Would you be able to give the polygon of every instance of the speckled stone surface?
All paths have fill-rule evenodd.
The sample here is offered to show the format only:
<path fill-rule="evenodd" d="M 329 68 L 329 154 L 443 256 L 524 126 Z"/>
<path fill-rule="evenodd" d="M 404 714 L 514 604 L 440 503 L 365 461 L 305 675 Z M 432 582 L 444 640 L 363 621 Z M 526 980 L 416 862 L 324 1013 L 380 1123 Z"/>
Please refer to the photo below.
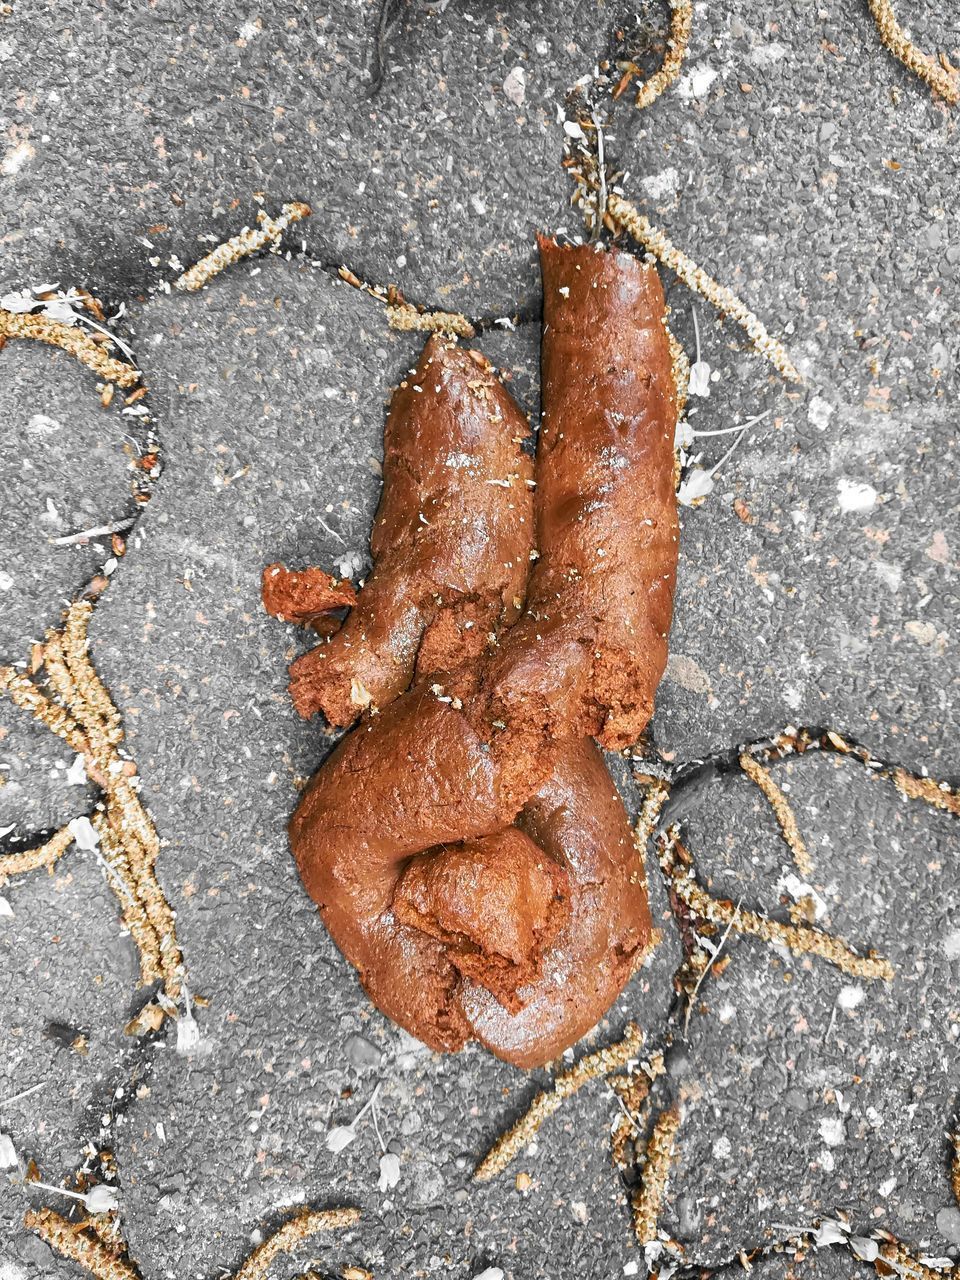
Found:
<path fill-rule="evenodd" d="M 0 292 L 46 282 L 86 285 L 127 306 L 121 325 L 146 376 L 166 469 L 91 624 L 93 656 L 121 711 L 163 844 L 158 875 L 174 909 L 191 991 L 204 995 L 198 1054 L 178 1056 L 173 1032 L 137 1041 L 121 1030 L 142 1001 L 135 951 L 94 854 L 71 850 L 56 868 L 7 883 L 0 935 L 0 1102 L 42 1080 L 43 1090 L 0 1109 L 0 1129 L 50 1183 L 66 1179 L 101 1132 L 116 1150 L 125 1235 L 145 1280 L 225 1275 L 292 1203 L 360 1205 L 362 1223 L 275 1266 L 278 1277 L 360 1263 L 380 1275 L 472 1277 L 495 1265 L 510 1279 L 643 1275 L 624 1188 L 610 1163 L 607 1136 L 618 1110 L 598 1081 L 547 1122 L 534 1147 L 489 1187 L 471 1183 L 472 1165 L 542 1083 L 473 1049 L 453 1059 L 430 1054 L 372 1011 L 299 887 L 283 831 L 299 785 L 332 741 L 291 711 L 284 667 L 306 640 L 261 612 L 258 571 L 270 559 L 363 569 L 377 492 L 384 403 L 420 341 L 388 330 L 377 305 L 331 277 L 337 262 L 426 303 L 521 321 L 479 339 L 533 419 L 538 411 L 536 227 L 578 229 L 561 169 L 558 110 L 570 85 L 607 53 L 620 15 L 598 4 L 404 5 L 379 96 L 366 97 L 376 6 L 337 2 L 324 17 L 291 4 L 213 15 L 190 1 L 116 12 L 17 2 L 0 23 Z M 700 300 L 666 277 L 674 327 L 692 356 L 695 305 L 703 353 L 717 375 L 690 422 L 710 431 L 771 411 L 726 464 L 706 505 L 685 512 L 672 655 L 646 751 L 676 765 L 794 723 L 837 724 L 886 759 L 955 779 L 960 726 L 957 653 L 957 389 L 960 349 L 959 114 L 937 103 L 880 47 L 865 5 L 743 4 L 699 8 L 682 82 L 643 115 L 622 98 L 607 132 L 628 195 L 781 334 L 809 383 L 791 390 Z M 811 757 L 780 767 L 812 854 L 824 928 L 894 961 L 892 984 L 856 982 L 820 961 L 730 938 L 728 968 L 707 984 L 656 1096 L 680 1101 L 684 1120 L 660 1222 L 696 1269 L 739 1271 L 738 1252 L 764 1249 L 822 1218 L 844 1214 L 863 1237 L 883 1228 L 931 1257 L 959 1256 L 960 1221 L 947 1174 L 960 1087 L 958 825 L 845 762 Z M 0 354 L 0 661 L 22 659 L 111 550 L 108 537 L 60 548 L 50 540 L 132 515 L 138 423 L 98 402 L 96 377 L 60 354 L 12 342 Z M 787 918 L 791 858 L 758 791 L 729 774 L 684 806 L 688 841 L 710 891 Z M 73 753 L 0 701 L 0 831 L 37 832 L 87 810 L 92 793 L 66 778 Z M 284 243 L 293 257 L 242 264 L 193 298 L 155 292 L 215 242 L 291 198 L 315 207 Z M 664 941 L 589 1043 L 601 1044 L 637 1016 L 655 1049 L 666 1028 L 681 940 L 651 857 L 646 868 Z M 15 1173 L 0 1175 L 0 1278 L 9 1280 L 76 1274 L 19 1226 L 30 1196 Z M 795 1248 L 752 1258 L 761 1280 L 871 1275 L 848 1251 L 827 1248 L 798 1261 Z M 402 1162 L 398 1187 L 378 1191 L 378 1143 L 369 1119 L 340 1156 L 326 1150 L 325 1131 L 352 1118 L 380 1082 L 379 1128 Z M 917 42 L 960 61 L 960 16 L 931 0 L 898 0 Z M 504 79 L 523 67 L 523 101 L 506 96 Z M 730 439 L 705 437 L 705 461 L 716 462 Z M 623 761 L 616 770 L 632 808 L 638 801 Z M 640 22 L 659 31 L 664 15 L 651 3 Z"/>

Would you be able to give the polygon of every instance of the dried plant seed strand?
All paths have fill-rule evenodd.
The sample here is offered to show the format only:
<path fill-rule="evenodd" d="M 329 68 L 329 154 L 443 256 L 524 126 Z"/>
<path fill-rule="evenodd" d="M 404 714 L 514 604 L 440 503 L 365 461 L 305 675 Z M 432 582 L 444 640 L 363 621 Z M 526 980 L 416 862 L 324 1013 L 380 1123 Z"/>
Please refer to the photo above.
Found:
<path fill-rule="evenodd" d="M 155 829 L 114 746 L 123 736 L 121 717 L 89 658 L 87 629 L 93 610 L 93 602 L 83 601 L 71 606 L 63 633 L 52 633 L 47 642 L 47 667 L 60 686 L 61 694 L 88 732 L 100 770 L 105 777 L 106 820 L 100 824 L 114 852 L 112 867 L 135 905 L 125 904 L 125 917 L 141 952 L 141 978 L 146 983 L 162 977 L 165 993 L 175 1001 L 182 993 L 182 955 L 176 940 L 174 913 L 156 878 L 155 863 L 159 853 L 159 841 Z"/>
<path fill-rule="evenodd" d="M 261 212 L 256 229 L 247 228 L 225 242 L 204 257 L 180 276 L 174 284 L 178 290 L 191 292 L 200 290 L 226 268 L 278 241 L 288 227 L 310 215 L 311 207 L 301 201 L 283 205 L 280 216 L 276 219 L 271 219 Z"/>
<path fill-rule="evenodd" d="M 709 276 L 691 259 L 679 249 L 628 200 L 616 193 L 611 193 L 607 200 L 607 211 L 614 223 L 621 227 L 660 262 L 674 272 L 683 283 L 706 299 L 722 314 L 735 320 L 745 331 L 760 354 L 769 360 L 789 382 L 803 381 L 782 344 L 771 336 L 763 324 L 732 291 Z"/>
<path fill-rule="evenodd" d="M 479 1181 L 490 1180 L 505 1169 L 515 1157 L 532 1139 L 546 1118 L 554 1113 L 566 1099 L 573 1095 L 588 1081 L 623 1068 L 630 1059 L 637 1056 L 643 1041 L 643 1033 L 635 1023 L 629 1023 L 620 1042 L 587 1055 L 572 1068 L 556 1075 L 552 1089 L 538 1093 L 525 1114 L 497 1140 L 475 1170 L 474 1178 Z"/>
<path fill-rule="evenodd" d="M 657 1238 L 657 1225 L 674 1155 L 676 1139 L 680 1124 L 680 1110 L 674 1106 L 661 1112 L 657 1118 L 647 1145 L 641 1185 L 632 1199 L 633 1224 L 638 1243 L 644 1245 Z"/>
<path fill-rule="evenodd" d="M 32 716 L 67 743 L 76 753 L 84 755 L 89 754 L 89 744 L 76 722 L 68 713 L 45 696 L 30 679 L 11 667 L 0 667 L 0 694 L 6 692 L 17 706 L 29 712 Z"/>
<path fill-rule="evenodd" d="M 901 768 L 896 768 L 889 775 L 900 792 L 908 799 L 919 799 L 934 807 L 950 813 L 960 817 L 960 794 L 942 785 L 933 779 L 914 775 Z"/>
<path fill-rule="evenodd" d="M 337 271 L 341 279 L 385 307 L 389 326 L 397 331 L 412 331 L 433 332 L 457 337 L 470 338 L 475 336 L 475 327 L 463 314 L 438 310 L 421 309 L 405 301 L 395 286 L 382 287 L 368 284 L 345 266 L 340 266 Z"/>
<path fill-rule="evenodd" d="M 960 101 L 960 77 L 955 73 L 951 74 L 918 48 L 907 36 L 897 19 L 890 0 L 868 0 L 870 10 L 875 22 L 881 41 L 888 51 L 932 90 L 954 106 Z"/>
<path fill-rule="evenodd" d="M 788 800 L 768 769 L 748 753 L 740 754 L 739 762 L 741 769 L 760 790 L 768 801 L 779 826 L 784 839 L 793 854 L 796 867 L 802 877 L 809 881 L 814 873 L 813 863 L 801 834 L 794 814 Z"/>
<path fill-rule="evenodd" d="M 34 1232 L 51 1247 L 86 1270 L 98 1280 L 141 1280 L 140 1273 L 127 1256 L 124 1248 L 109 1245 L 97 1238 L 86 1235 L 78 1226 L 54 1211 L 47 1208 L 26 1212 L 24 1226 Z"/>
<path fill-rule="evenodd" d="M 892 780 L 905 798 L 919 800 L 955 816 L 960 816 L 960 793 L 946 784 L 933 778 L 917 775 L 899 766 L 888 766 L 875 759 L 866 747 L 847 741 L 839 731 L 829 728 L 820 730 L 798 729 L 790 726 L 764 743 L 751 744 L 749 750 L 754 753 L 762 752 L 769 761 L 778 761 L 792 755 L 802 755 L 805 751 L 819 750 L 855 760 L 866 768 L 870 777 Z"/>
<path fill-rule="evenodd" d="M 411 304 L 404 303 L 396 305 L 388 305 L 386 311 L 389 326 L 395 330 L 431 332 L 469 338 L 475 337 L 475 328 L 463 314 L 443 311 L 420 311 Z"/>
<path fill-rule="evenodd" d="M 678 78 L 688 51 L 693 19 L 693 9 L 690 0 L 670 0 L 670 28 L 665 57 L 658 71 L 640 87 L 635 100 L 636 107 L 643 110 L 653 104 Z"/>
<path fill-rule="evenodd" d="M 109 743 L 114 746 L 122 740 L 123 732 L 120 714 L 97 673 L 90 658 L 87 630 L 94 606 L 91 600 L 74 601 L 69 607 L 63 633 L 63 649 L 65 657 L 85 706 L 90 708 L 103 723 L 103 733 Z"/>
<path fill-rule="evenodd" d="M 68 826 L 64 826 L 46 841 L 34 848 L 15 852 L 0 857 L 0 889 L 4 886 L 10 878 L 46 866 L 51 874 L 55 864 L 63 855 L 73 842 L 73 836 L 69 830 Z"/>
<path fill-rule="evenodd" d="M 110 873 L 106 878 L 119 903 L 124 923 L 133 939 L 139 954 L 141 984 L 146 986 L 163 978 L 160 941 L 141 900 L 137 894 L 132 871 L 123 844 L 112 828 L 105 812 L 101 811 L 94 815 L 93 824 L 99 836 L 101 853 Z"/>
<path fill-rule="evenodd" d="M 630 1119 L 621 1113 L 616 1120 L 611 1135 L 611 1159 L 616 1169 L 621 1172 L 627 1172 L 631 1166 L 631 1162 L 629 1154 L 629 1145 L 635 1136 L 634 1127 Z"/>
<path fill-rule="evenodd" d="M 697 915 L 712 924 L 756 937 L 770 944 L 782 945 L 798 955 L 814 955 L 833 964 L 843 972 L 867 980 L 892 980 L 895 971 L 889 961 L 869 951 L 866 957 L 859 955 L 838 938 L 808 926 L 777 922 L 729 902 L 713 898 L 692 876 L 692 857 L 672 831 L 661 836 L 659 843 L 660 863 L 678 897 Z M 683 860 L 680 866 L 677 862 L 678 856 Z"/>
<path fill-rule="evenodd" d="M 12 313 L 0 307 L 0 348 L 6 339 L 32 339 L 65 351 L 86 367 L 96 373 L 105 381 L 127 389 L 140 381 L 140 372 L 127 363 L 109 355 L 102 344 L 77 326 L 54 320 L 42 314 Z"/>
<path fill-rule="evenodd" d="M 960 1206 L 960 1133 L 955 1133 L 951 1138 L 953 1150 L 950 1173 L 951 1185 L 955 1200 Z"/>
<path fill-rule="evenodd" d="M 341 1229 L 355 1224 L 360 1219 L 360 1211 L 355 1208 L 339 1208 L 327 1210 L 303 1210 L 287 1221 L 273 1234 L 256 1247 L 239 1269 L 234 1273 L 233 1280 L 264 1280 L 271 1265 L 280 1256 L 291 1251 L 301 1243 L 322 1231 Z"/>

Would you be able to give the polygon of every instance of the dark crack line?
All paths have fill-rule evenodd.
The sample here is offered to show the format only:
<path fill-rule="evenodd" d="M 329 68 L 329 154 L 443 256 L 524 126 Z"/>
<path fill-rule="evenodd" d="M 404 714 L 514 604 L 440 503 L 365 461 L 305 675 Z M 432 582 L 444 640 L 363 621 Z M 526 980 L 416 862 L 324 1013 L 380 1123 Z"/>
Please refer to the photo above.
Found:
<path fill-rule="evenodd" d="M 517 328 L 531 324 L 540 324 L 542 320 L 542 298 L 534 301 L 517 305 L 512 311 L 501 311 L 477 315 L 463 315 L 479 334 L 492 331 L 510 331 L 511 326 Z M 321 271 L 337 284 L 356 290 L 356 286 L 345 280 L 340 273 L 344 267 L 366 283 L 370 273 L 360 271 L 356 272 L 340 257 L 331 256 L 329 251 L 323 250 L 314 255 L 304 241 L 295 251 L 287 251 L 283 256 L 290 260 L 296 255 L 304 260 L 314 269 Z M 450 306 L 412 299 L 404 292 L 403 297 L 405 302 L 419 311 L 428 312 L 450 311 Z M 259 257 L 269 256 L 270 250 L 265 250 Z"/>
<path fill-rule="evenodd" d="M 797 758 L 813 752 L 856 760 L 876 776 L 892 780 L 900 770 L 908 775 L 914 772 L 908 765 L 878 757 L 870 747 L 845 733 L 838 734 L 848 751 L 833 741 L 831 735 L 837 736 L 838 731 L 828 726 L 802 726 L 790 732 L 796 740 L 797 746 L 782 743 L 778 732 L 743 741 L 736 746 L 721 749 L 710 755 L 684 762 L 663 775 L 672 789 L 655 830 L 665 830 L 670 826 L 681 822 L 701 804 L 712 784 L 730 775 L 743 776 L 738 760 L 743 753 L 760 754 L 769 764 Z M 952 790 L 957 790 L 958 779 L 953 775 L 943 779 Z M 644 760 L 634 761 L 634 771 L 643 773 Z"/>

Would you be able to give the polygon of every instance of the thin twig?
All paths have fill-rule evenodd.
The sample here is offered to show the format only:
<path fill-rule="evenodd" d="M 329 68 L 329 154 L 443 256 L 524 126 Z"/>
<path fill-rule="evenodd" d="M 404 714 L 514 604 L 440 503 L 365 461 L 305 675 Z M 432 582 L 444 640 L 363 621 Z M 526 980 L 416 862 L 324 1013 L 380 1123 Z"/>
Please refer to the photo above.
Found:
<path fill-rule="evenodd" d="M 718 960 L 736 923 L 742 902 L 742 897 L 737 903 L 733 913 L 719 943 L 711 954 L 708 962 L 703 968 L 692 991 L 688 994 L 683 1030 L 683 1038 L 687 1038 L 692 1011 L 698 994 L 704 982 Z"/>
<path fill-rule="evenodd" d="M 597 152 L 597 171 L 599 184 L 596 215 L 594 230 L 598 235 L 606 212 L 607 200 L 607 192 L 605 158 L 605 145 L 603 131 L 596 111 L 592 115 L 595 128 Z"/>
<path fill-rule="evenodd" d="M 65 546 L 83 542 L 95 537 L 103 536 L 123 531 L 131 527 L 136 522 L 136 517 L 129 517 L 107 524 L 98 526 L 72 534 L 49 539 L 52 544 L 58 546 Z"/>
<path fill-rule="evenodd" d="M 10 1105 L 31 1095 L 45 1087 L 48 1081 L 44 1080 L 6 1099 L 0 1100 L 0 1108 Z"/>

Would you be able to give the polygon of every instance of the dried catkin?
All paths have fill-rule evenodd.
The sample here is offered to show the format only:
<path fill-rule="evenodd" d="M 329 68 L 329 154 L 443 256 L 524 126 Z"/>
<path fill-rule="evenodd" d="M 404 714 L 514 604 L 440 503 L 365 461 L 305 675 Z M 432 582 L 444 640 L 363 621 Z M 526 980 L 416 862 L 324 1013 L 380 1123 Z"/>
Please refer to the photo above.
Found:
<path fill-rule="evenodd" d="M 960 101 L 960 75 L 955 71 L 949 72 L 920 50 L 907 36 L 897 19 L 890 0 L 867 0 L 882 43 L 903 65 L 927 84 L 930 89 L 955 106 Z"/>
<path fill-rule="evenodd" d="M 921 800 L 934 807 L 960 817 L 960 794 L 933 779 L 914 775 L 901 768 L 895 768 L 890 775 L 898 790 L 907 798 Z"/>
<path fill-rule="evenodd" d="M 228 267 L 276 242 L 290 225 L 307 217 L 311 212 L 311 207 L 301 201 L 283 205 L 280 217 L 272 219 L 262 212 L 258 215 L 258 225 L 256 229 L 247 228 L 217 247 L 181 275 L 174 284 L 178 290 L 191 292 L 198 291 Z"/>
<path fill-rule="evenodd" d="M 787 381 L 798 382 L 802 380 L 782 344 L 771 336 L 763 324 L 729 288 L 720 284 L 706 273 L 687 255 L 679 249 L 630 202 L 616 192 L 607 197 L 607 215 L 615 226 L 621 227 L 660 262 L 674 272 L 683 283 L 706 299 L 722 314 L 735 320 L 745 331 L 760 354 L 770 361 Z"/>
<path fill-rule="evenodd" d="M 641 1184 L 632 1199 L 633 1224 L 638 1243 L 645 1245 L 657 1238 L 657 1228 L 661 1207 L 674 1157 L 676 1139 L 680 1124 L 680 1111 L 675 1105 L 661 1112 L 656 1120 L 647 1145 Z"/>
<path fill-rule="evenodd" d="M 635 100 L 638 109 L 645 109 L 654 103 L 678 78 L 687 54 L 693 19 L 693 9 L 690 0 L 670 0 L 670 27 L 666 53 L 659 70 L 640 87 Z"/>
<path fill-rule="evenodd" d="M 675 893 L 696 915 L 720 927 L 730 927 L 737 932 L 754 936 L 770 944 L 782 945 L 796 954 L 814 955 L 833 964 L 842 971 L 858 978 L 892 980 L 894 971 L 890 962 L 871 951 L 864 957 L 859 955 L 838 938 L 808 926 L 781 923 L 744 909 L 727 900 L 714 899 L 693 877 L 691 855 L 672 831 L 661 836 L 659 842 L 660 863 Z"/>
<path fill-rule="evenodd" d="M 360 1219 L 360 1211 L 355 1208 L 339 1208 L 326 1210 L 305 1209 L 287 1221 L 272 1235 L 257 1246 L 233 1276 L 233 1280 L 264 1280 L 271 1265 L 280 1256 L 291 1251 L 301 1243 L 322 1231 L 338 1229 L 353 1225 Z"/>
<path fill-rule="evenodd" d="M 663 808 L 670 793 L 670 785 L 664 780 L 652 777 L 648 783 L 640 813 L 635 826 L 634 835 L 636 847 L 642 858 L 649 840 L 654 831 Z"/>
<path fill-rule="evenodd" d="M 475 1171 L 474 1178 L 479 1181 L 489 1180 L 505 1169 L 515 1157 L 532 1139 L 546 1118 L 554 1113 L 566 1099 L 573 1095 L 588 1081 L 621 1069 L 638 1054 L 643 1041 L 643 1034 L 635 1023 L 629 1023 L 621 1041 L 585 1056 L 572 1068 L 556 1075 L 552 1089 L 538 1093 L 525 1114 L 496 1141 Z"/>
<path fill-rule="evenodd" d="M 43 694 L 28 677 L 9 667 L 0 669 L 0 689 L 83 756 L 88 776 L 101 787 L 103 795 L 90 820 L 98 836 L 108 882 L 118 899 L 124 920 L 140 954 L 141 980 L 145 985 L 162 979 L 165 996 L 175 1002 L 182 994 L 183 960 L 176 937 L 174 913 L 158 881 L 155 866 L 160 846 L 156 830 L 138 795 L 138 782 L 134 763 L 121 757 L 117 748 L 124 738 L 120 714 L 89 658 L 87 630 L 94 606 L 89 600 L 71 604 L 62 630 L 50 630 L 42 648 L 42 661 L 55 701 Z"/>
<path fill-rule="evenodd" d="M 475 328 L 467 318 L 459 313 L 426 310 L 421 312 L 411 304 L 388 305 L 386 311 L 389 326 L 395 330 L 432 332 L 470 338 L 475 337 Z"/>
<path fill-rule="evenodd" d="M 915 774 L 899 766 L 888 765 L 874 758 L 867 748 L 860 744 L 848 742 L 840 732 L 830 728 L 813 731 L 789 726 L 764 744 L 752 744 L 751 752 L 763 751 L 771 759 L 779 760 L 793 754 L 800 755 L 812 750 L 819 750 L 855 760 L 866 768 L 870 777 L 891 780 L 905 798 L 922 801 L 931 806 L 960 817 L 960 793 L 944 782 L 925 776 Z"/>
<path fill-rule="evenodd" d="M 14 852 L 0 856 L 0 889 L 4 886 L 11 877 L 46 866 L 51 873 L 55 864 L 71 845 L 73 838 L 68 826 L 64 826 L 43 843 L 33 848 Z"/>
<path fill-rule="evenodd" d="M 767 768 L 745 751 L 738 759 L 742 770 L 758 787 L 769 803 L 785 841 L 793 854 L 796 867 L 802 877 L 807 880 L 813 877 L 814 870 L 812 860 L 801 834 L 794 814 L 788 800 Z"/>
<path fill-rule="evenodd" d="M 54 320 L 44 314 L 16 313 L 0 308 L 0 349 L 6 339 L 32 339 L 63 350 L 108 382 L 126 388 L 134 386 L 140 379 L 139 371 L 127 363 L 109 355 L 103 342 L 98 341 L 77 326 Z"/>
<path fill-rule="evenodd" d="M 33 1231 L 52 1248 L 85 1269 L 98 1280 L 141 1280 L 139 1271 L 129 1259 L 122 1243 L 111 1245 L 96 1236 L 87 1235 L 82 1224 L 73 1223 L 52 1210 L 46 1208 L 35 1211 L 28 1211 L 24 1219 L 25 1228 Z"/>
<path fill-rule="evenodd" d="M 12 667 L 0 667 L 0 693 L 6 692 L 15 704 L 29 713 L 52 732 L 64 740 L 76 753 L 84 755 L 89 752 L 89 744 L 75 720 L 61 707 L 46 697 L 29 678 Z"/>

